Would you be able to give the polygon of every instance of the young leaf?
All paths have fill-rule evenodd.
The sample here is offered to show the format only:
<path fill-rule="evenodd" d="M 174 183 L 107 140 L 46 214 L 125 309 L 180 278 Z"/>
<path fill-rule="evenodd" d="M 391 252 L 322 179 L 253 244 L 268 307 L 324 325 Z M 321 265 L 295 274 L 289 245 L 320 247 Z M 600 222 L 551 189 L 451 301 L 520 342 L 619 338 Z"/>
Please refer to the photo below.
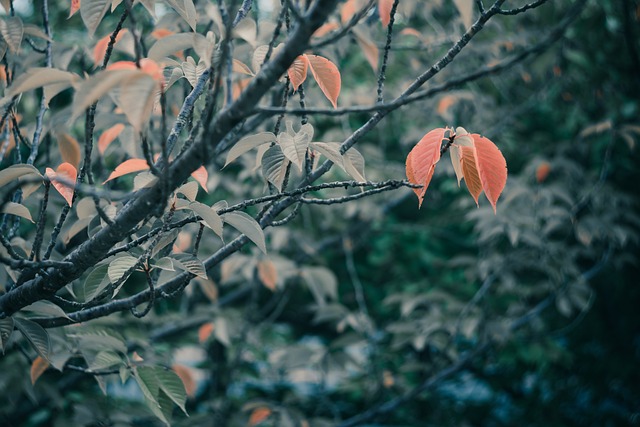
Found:
<path fill-rule="evenodd" d="M 207 279 L 207 274 L 204 266 L 202 262 L 196 257 L 190 254 L 183 253 L 179 254 L 175 254 L 171 256 L 173 260 L 175 266 L 204 279 Z"/>
<path fill-rule="evenodd" d="M 475 148 L 471 147 L 463 146 L 460 147 L 461 157 L 461 167 L 465 182 L 469 191 L 478 206 L 478 198 L 482 190 L 482 185 L 476 164 Z"/>
<path fill-rule="evenodd" d="M 50 168 L 46 168 L 46 176 L 51 182 L 54 187 L 70 206 L 72 205 L 73 197 L 77 174 L 76 168 L 72 165 L 68 163 L 62 163 L 55 172 Z"/>
<path fill-rule="evenodd" d="M 302 126 L 300 131 L 296 133 L 294 132 L 290 121 L 288 121 L 286 126 L 290 129 L 286 132 L 283 132 L 278 135 L 277 141 L 281 148 L 284 155 L 301 170 L 304 162 L 308 146 L 313 136 L 313 127 L 308 123 Z"/>
<path fill-rule="evenodd" d="M 506 184 L 507 176 L 507 171 L 506 160 L 496 145 L 488 139 L 477 134 L 472 134 L 475 150 L 477 169 L 484 191 L 496 214 L 496 203 Z"/>
<path fill-rule="evenodd" d="M 82 0 L 80 6 L 80 13 L 83 21 L 88 31 L 90 37 L 93 37 L 95 31 L 111 5 L 111 0 Z"/>
<path fill-rule="evenodd" d="M 140 366 L 134 370 L 134 377 L 142 392 L 148 407 L 157 417 L 167 425 L 169 425 L 168 418 L 161 409 L 161 406 L 158 400 L 159 396 L 159 382 L 152 367 L 146 366 Z"/>
<path fill-rule="evenodd" d="M 194 181 L 189 181 L 184 184 L 176 189 L 175 192 L 178 194 L 183 194 L 188 200 L 192 202 L 196 199 L 198 191 L 198 183 Z"/>
<path fill-rule="evenodd" d="M 464 174 L 462 170 L 461 159 L 462 152 L 460 147 L 454 143 L 449 150 L 450 157 L 455 174 L 457 179 L 458 187 L 460 186 L 460 181 L 464 178 Z"/>
<path fill-rule="evenodd" d="M 266 254 L 266 244 L 263 230 L 253 217 L 241 211 L 231 212 L 223 215 L 223 220 L 235 228 L 256 244 L 261 251 Z"/>
<path fill-rule="evenodd" d="M 309 61 L 309 66 L 313 76 L 322 91 L 336 109 L 337 107 L 337 101 L 341 88 L 341 77 L 338 68 L 329 60 L 323 57 L 316 55 L 306 55 L 305 55 Z"/>
<path fill-rule="evenodd" d="M 0 210 L 0 213 L 13 215 L 21 217 L 26 219 L 32 222 L 34 222 L 28 209 L 23 205 L 18 203 L 12 202 L 6 202 Z"/>
<path fill-rule="evenodd" d="M 445 128 L 438 128 L 429 132 L 416 144 L 407 157 L 406 165 L 407 177 L 411 183 L 423 185 L 423 188 L 413 189 L 419 200 L 419 207 L 421 206 L 429 184 L 432 178 L 435 168 L 435 164 L 440 160 L 440 151 L 445 132 Z"/>
<path fill-rule="evenodd" d="M 394 0 L 378 0 L 378 10 L 381 22 L 384 27 L 386 27 L 389 25 L 391 17 L 391 11 L 393 6 Z"/>
<path fill-rule="evenodd" d="M 284 155 L 279 145 L 275 145 L 269 148 L 264 154 L 262 158 L 262 162 L 263 174 L 269 182 L 275 186 L 278 191 L 282 191 L 282 187 L 287 168 L 290 162 Z"/>
<path fill-rule="evenodd" d="M 212 229 L 218 236 L 222 238 L 223 226 L 223 222 L 221 217 L 217 213 L 217 212 L 208 206 L 199 202 L 193 202 L 189 204 L 189 208 L 191 209 L 198 215 L 203 219 L 205 225 Z"/>
<path fill-rule="evenodd" d="M 366 181 L 364 170 L 365 166 L 365 161 L 363 156 L 355 148 L 351 148 L 342 156 L 345 170 L 353 179 L 357 181 L 362 182 Z"/>
<path fill-rule="evenodd" d="M 103 183 L 104 184 L 109 181 L 119 177 L 130 173 L 137 172 L 149 169 L 149 166 L 145 159 L 128 159 L 116 167 L 116 168 Z"/>
<path fill-rule="evenodd" d="M 32 363 L 30 371 L 32 384 L 34 385 L 39 377 L 47 370 L 50 365 L 49 362 L 40 356 L 37 356 Z"/>
<path fill-rule="evenodd" d="M 227 156 L 226 161 L 224 167 L 237 158 L 241 155 L 263 144 L 277 141 L 276 135 L 271 132 L 262 132 L 257 134 L 246 137 L 237 142 L 230 150 Z"/>
<path fill-rule="evenodd" d="M 37 178 L 35 177 L 43 178 L 39 171 L 34 166 L 26 164 L 18 164 L 7 167 L 6 169 L 0 170 L 0 187 L 4 186 L 8 183 L 21 177 Z"/>
<path fill-rule="evenodd" d="M 71 0 L 71 4 L 70 11 L 68 18 L 72 17 L 80 8 L 80 0 Z"/>
<path fill-rule="evenodd" d="M 301 55 L 297 57 L 289 68 L 287 72 L 292 84 L 294 91 L 297 91 L 299 86 L 306 80 L 308 67 L 309 67 L 309 61 L 305 55 Z"/>
<path fill-rule="evenodd" d="M 183 365 L 177 364 L 173 364 L 171 368 L 181 380 L 185 391 L 187 396 L 193 398 L 197 390 L 197 383 L 192 372 L 193 368 Z"/>
<path fill-rule="evenodd" d="M 48 361 L 51 353 L 51 345 L 49 335 L 46 330 L 42 328 L 39 324 L 29 320 L 21 318 L 14 318 L 15 326 L 23 335 L 41 356 Z"/>
<path fill-rule="evenodd" d="M 272 411 L 267 407 L 262 406 L 254 409 L 249 417 L 248 426 L 252 427 L 256 426 L 264 421 L 271 415 Z"/>
<path fill-rule="evenodd" d="M 0 33 L 12 52 L 17 52 L 20 48 L 23 37 L 24 31 L 22 20 L 17 16 L 8 16 L 0 18 Z"/>
<path fill-rule="evenodd" d="M 120 134 L 124 129 L 126 125 L 119 123 L 105 130 L 101 135 L 98 141 L 98 150 L 101 155 L 103 155 L 107 148 Z"/>
<path fill-rule="evenodd" d="M 357 0 L 346 0 L 342 6 L 340 12 L 341 18 L 341 22 L 344 24 L 348 23 L 355 14 L 357 10 Z"/>

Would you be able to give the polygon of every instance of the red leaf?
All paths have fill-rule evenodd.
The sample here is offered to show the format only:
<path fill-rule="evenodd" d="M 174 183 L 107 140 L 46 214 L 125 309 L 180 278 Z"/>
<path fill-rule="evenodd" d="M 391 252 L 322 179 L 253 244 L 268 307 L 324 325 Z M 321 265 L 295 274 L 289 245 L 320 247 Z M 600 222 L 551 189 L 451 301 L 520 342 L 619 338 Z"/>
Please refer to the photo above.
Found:
<path fill-rule="evenodd" d="M 37 356 L 32 363 L 30 373 L 31 371 L 31 381 L 34 385 L 37 380 L 48 368 L 50 366 L 49 362 L 40 356 Z"/>
<path fill-rule="evenodd" d="M 70 14 L 69 14 L 68 18 L 72 17 L 80 8 L 80 0 L 71 0 Z"/>
<path fill-rule="evenodd" d="M 70 206 L 72 205 L 74 189 L 77 175 L 77 171 L 75 167 L 69 163 L 64 162 L 58 167 L 56 171 L 50 168 L 46 168 L 45 175 L 51 182 L 54 187 L 62 196 Z"/>
<path fill-rule="evenodd" d="M 208 180 L 208 173 L 205 167 L 201 165 L 201 167 L 194 171 L 191 175 L 200 185 L 208 194 L 207 184 Z"/>
<path fill-rule="evenodd" d="M 97 66 L 102 65 L 111 37 L 111 34 L 108 34 L 97 42 L 94 48 L 93 54 L 94 64 Z M 125 33 L 126 33 L 127 29 L 122 29 L 116 37 L 114 45 L 120 40 Z"/>
<path fill-rule="evenodd" d="M 101 135 L 98 142 L 98 150 L 101 155 L 103 155 L 109 145 L 115 140 L 125 127 L 123 123 L 119 123 L 105 130 Z"/>
<path fill-rule="evenodd" d="M 484 192 L 493 207 L 496 214 L 496 203 L 505 186 L 507 178 L 507 171 L 506 160 L 496 145 L 488 139 L 477 134 L 471 134 L 473 139 L 476 152 L 476 164 Z"/>
<path fill-rule="evenodd" d="M 200 343 L 202 343 L 206 342 L 213 332 L 214 328 L 214 324 L 211 322 L 210 322 L 203 324 L 198 330 L 198 338 Z"/>
<path fill-rule="evenodd" d="M 73 165 L 77 168 L 80 162 L 81 158 L 81 151 L 80 146 L 77 140 L 70 135 L 63 132 L 54 134 L 57 140 L 59 150 L 63 161 L 69 163 Z"/>
<path fill-rule="evenodd" d="M 277 270 L 274 263 L 272 261 L 265 259 L 266 260 L 259 261 L 257 265 L 258 272 L 258 276 L 263 285 L 272 291 L 276 291 L 278 277 Z"/>
<path fill-rule="evenodd" d="M 389 25 L 391 17 L 391 11 L 393 6 L 394 0 L 378 0 L 378 9 L 381 21 L 384 27 L 386 27 Z"/>
<path fill-rule="evenodd" d="M 250 418 L 248 422 L 248 426 L 255 426 L 259 424 L 265 420 L 270 416 L 272 412 L 269 408 L 265 407 L 258 407 L 252 411 Z"/>
<path fill-rule="evenodd" d="M 289 68 L 287 72 L 293 86 L 293 90 L 297 90 L 300 85 L 306 80 L 309 61 L 305 55 L 300 55 L 295 59 L 293 63 Z"/>
<path fill-rule="evenodd" d="M 336 109 L 337 107 L 337 101 L 341 88 L 341 77 L 338 68 L 329 60 L 323 57 L 316 55 L 307 55 L 303 55 L 308 59 L 310 68 L 313 76 L 322 91 Z"/>
<path fill-rule="evenodd" d="M 340 13 L 341 15 L 341 23 L 345 24 L 350 21 L 350 20 L 356 12 L 357 8 L 357 0 L 347 0 L 342 6 Z"/>
<path fill-rule="evenodd" d="M 118 165 L 114 171 L 110 175 L 107 180 L 104 181 L 103 184 L 111 180 L 130 173 L 141 171 L 149 169 L 149 165 L 147 164 L 146 160 L 142 159 L 129 159 Z"/>
<path fill-rule="evenodd" d="M 460 157 L 461 166 L 465 182 L 469 191 L 478 206 L 478 198 L 483 189 L 479 174 L 477 169 L 475 151 L 474 147 L 463 146 L 459 147 L 461 155 Z"/>
<path fill-rule="evenodd" d="M 539 184 L 540 183 L 544 182 L 547 178 L 551 170 L 551 166 L 548 161 L 544 161 L 537 167 L 536 172 L 536 180 Z"/>
<path fill-rule="evenodd" d="M 420 207 L 423 201 L 428 186 L 432 178 L 435 169 L 435 165 L 440 159 L 440 151 L 446 128 L 438 128 L 429 132 L 416 144 L 407 157 L 406 165 L 407 177 L 411 183 L 424 185 L 421 189 L 413 189 L 418 197 Z"/>

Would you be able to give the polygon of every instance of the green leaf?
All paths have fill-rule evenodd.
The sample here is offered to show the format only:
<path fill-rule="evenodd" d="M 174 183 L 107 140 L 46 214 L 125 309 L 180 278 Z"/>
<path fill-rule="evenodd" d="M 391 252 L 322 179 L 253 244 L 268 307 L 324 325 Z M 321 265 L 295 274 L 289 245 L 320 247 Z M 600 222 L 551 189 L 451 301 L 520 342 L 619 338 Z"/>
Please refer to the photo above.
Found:
<path fill-rule="evenodd" d="M 178 52 L 195 47 L 199 43 L 206 43 L 206 39 L 203 35 L 196 33 L 179 33 L 169 35 L 158 40 L 151 47 L 148 53 L 148 57 L 156 62 L 160 62 L 166 58 Z"/>
<path fill-rule="evenodd" d="M 197 13 L 194 4 L 192 0 L 184 0 L 180 1 L 176 0 L 165 0 L 165 2 L 169 4 L 189 25 L 194 32 L 196 30 L 197 18 Z"/>
<path fill-rule="evenodd" d="M 12 334 L 14 327 L 14 322 L 13 318 L 9 317 L 4 319 L 0 319 L 0 350 L 4 353 L 5 346 Z"/>
<path fill-rule="evenodd" d="M 10 98 L 18 94 L 34 89 L 51 85 L 63 85 L 66 87 L 70 87 L 74 81 L 78 80 L 80 77 L 73 73 L 53 68 L 45 67 L 33 67 L 20 74 L 12 83 L 5 95 L 6 98 Z"/>
<path fill-rule="evenodd" d="M 322 306 L 326 304 L 326 299 L 337 299 L 337 279 L 332 271 L 323 267 L 309 267 L 302 270 L 302 275 L 306 282 L 318 305 Z"/>
<path fill-rule="evenodd" d="M 18 216 L 26 219 L 32 222 L 34 222 L 28 209 L 23 205 L 18 203 L 10 202 L 6 202 L 2 207 L 0 211 L 2 213 Z"/>
<path fill-rule="evenodd" d="M 108 269 L 108 275 L 111 282 L 115 284 L 119 280 L 127 273 L 127 271 L 136 265 L 138 261 L 137 258 L 133 257 L 129 255 L 126 255 L 115 259 L 109 264 Z"/>
<path fill-rule="evenodd" d="M 107 273 L 109 265 L 105 264 L 102 264 L 93 269 L 87 276 L 81 288 L 81 292 L 78 292 L 79 297 L 84 301 L 90 301 L 98 295 L 109 285 L 110 281 Z"/>
<path fill-rule="evenodd" d="M 223 215 L 223 220 L 235 228 L 256 244 L 261 251 L 266 254 L 266 244 L 263 230 L 257 222 L 249 215 L 243 212 L 237 211 L 239 212 L 231 212 Z"/>
<path fill-rule="evenodd" d="M 11 16 L 9 17 L 3 17 L 0 21 L 0 33 L 9 47 L 14 53 L 19 51 L 23 37 L 24 31 L 22 20 L 16 16 Z"/>
<path fill-rule="evenodd" d="M 4 186 L 8 183 L 18 178 L 30 175 L 34 175 L 40 178 L 44 178 L 37 169 L 31 165 L 23 164 L 16 164 L 9 167 L 0 171 L 0 187 Z"/>
<path fill-rule="evenodd" d="M 351 177 L 357 181 L 362 182 L 366 181 L 364 170 L 365 165 L 365 161 L 363 156 L 355 149 L 351 147 L 343 156 L 345 170 Z"/>
<path fill-rule="evenodd" d="M 106 330 L 95 330 L 97 331 L 85 332 L 80 332 L 73 334 L 68 334 L 67 336 L 78 340 L 77 347 L 82 351 L 90 350 L 107 351 L 111 350 L 119 352 L 123 354 L 127 354 L 127 347 L 123 339 Z"/>
<path fill-rule="evenodd" d="M 262 164 L 263 174 L 268 181 L 275 186 L 278 191 L 282 191 L 282 187 L 287 168 L 290 162 L 284 155 L 279 145 L 275 145 L 269 148 L 264 154 L 262 158 Z"/>
<path fill-rule="evenodd" d="M 51 345 L 49 335 L 46 330 L 42 328 L 39 324 L 29 320 L 21 318 L 15 318 L 15 326 L 24 336 L 41 356 L 48 361 L 51 353 Z"/>
<path fill-rule="evenodd" d="M 186 400 L 186 393 L 183 382 L 176 373 L 171 370 L 160 368 L 162 367 L 154 367 L 155 372 L 157 377 L 160 389 L 165 392 L 168 397 L 186 414 L 186 410 L 185 406 Z"/>
<path fill-rule="evenodd" d="M 203 263 L 196 257 L 190 254 L 183 253 L 181 254 L 175 254 L 170 257 L 174 260 L 174 265 L 195 275 L 204 279 L 207 279 L 206 271 Z"/>
<path fill-rule="evenodd" d="M 80 13 L 83 21 L 88 31 L 90 37 L 93 37 L 95 31 L 111 5 L 112 1 L 110 0 L 81 0 Z"/>
<path fill-rule="evenodd" d="M 49 301 L 44 300 L 40 300 L 35 302 L 30 305 L 23 308 L 22 310 L 31 312 L 40 315 L 56 317 L 63 317 L 67 319 L 71 320 L 62 308 Z"/>
<path fill-rule="evenodd" d="M 312 149 L 313 149 L 319 152 L 335 164 L 344 169 L 344 163 L 342 155 L 340 152 L 340 144 L 333 142 L 328 143 L 312 142 L 310 145 Z"/>
<path fill-rule="evenodd" d="M 105 369 L 114 366 L 123 364 L 123 360 L 121 356 L 114 352 L 110 351 L 99 351 L 93 360 L 89 362 L 89 366 L 92 370 L 96 370 Z"/>
<path fill-rule="evenodd" d="M 189 208 L 195 212 L 199 216 L 203 219 L 205 225 L 214 231 L 218 236 L 222 238 L 223 227 L 223 223 L 222 219 L 215 210 L 208 206 L 199 202 L 193 202 L 189 204 Z"/>
<path fill-rule="evenodd" d="M 287 132 L 283 132 L 278 135 L 278 143 L 280 146 L 284 155 L 301 171 L 306 155 L 307 149 L 313 135 L 313 127 L 308 124 L 303 125 L 300 132 L 295 133 L 291 127 L 291 122 L 287 120 L 287 127 L 289 128 Z"/>
<path fill-rule="evenodd" d="M 255 148 L 267 143 L 275 142 L 277 139 L 275 135 L 271 132 L 261 132 L 244 138 L 239 141 L 229 150 L 224 167 L 243 154 Z"/>
<path fill-rule="evenodd" d="M 168 419 L 161 407 L 161 406 L 158 400 L 159 396 L 159 382 L 152 367 L 142 366 L 134 369 L 134 377 L 142 392 L 148 407 L 158 418 L 166 424 L 169 425 Z"/>

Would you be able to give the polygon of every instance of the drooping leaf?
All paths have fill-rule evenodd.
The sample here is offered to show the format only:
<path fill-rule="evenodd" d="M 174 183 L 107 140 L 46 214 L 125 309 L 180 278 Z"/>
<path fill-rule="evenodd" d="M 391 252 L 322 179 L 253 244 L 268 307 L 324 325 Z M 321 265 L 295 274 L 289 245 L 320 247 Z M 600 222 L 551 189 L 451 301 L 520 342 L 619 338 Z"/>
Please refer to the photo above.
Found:
<path fill-rule="evenodd" d="M 378 10 L 381 22 L 384 27 L 386 27 L 389 25 L 391 17 L 391 11 L 393 6 L 394 0 L 378 0 Z"/>
<path fill-rule="evenodd" d="M 496 145 L 488 139 L 477 134 L 472 134 L 475 150 L 477 169 L 484 191 L 496 214 L 496 203 L 506 184 L 507 178 L 507 171 L 506 160 Z"/>
<path fill-rule="evenodd" d="M 98 150 L 101 155 L 103 155 L 107 148 L 120 134 L 124 129 L 125 125 L 121 123 L 118 123 L 105 130 L 100 136 L 98 142 Z"/>
<path fill-rule="evenodd" d="M 366 181 L 364 167 L 365 169 L 365 162 L 364 158 L 361 153 L 354 148 L 351 148 L 342 156 L 345 170 L 354 180 L 361 182 Z"/>
<path fill-rule="evenodd" d="M 263 174 L 268 181 L 275 186 L 278 191 L 282 191 L 282 187 L 286 173 L 287 167 L 290 163 L 290 162 L 284 155 L 279 145 L 275 145 L 269 148 L 264 154 L 262 158 L 262 162 Z"/>
<path fill-rule="evenodd" d="M 173 371 L 168 369 L 164 369 L 160 367 L 154 367 L 155 373 L 159 383 L 159 387 L 171 400 L 174 403 L 186 414 L 186 410 L 185 406 L 186 400 L 186 392 L 183 383 L 178 375 Z"/>
<path fill-rule="evenodd" d="M 258 277 L 263 285 L 272 291 L 275 291 L 276 289 L 278 278 L 277 270 L 274 263 L 271 260 L 265 259 L 258 262 L 257 266 L 258 272 Z"/>
<path fill-rule="evenodd" d="M 300 171 L 305 160 L 306 152 L 309 144 L 313 136 L 313 128 L 309 123 L 302 125 L 302 126 L 299 132 L 293 131 L 291 121 L 287 121 L 287 132 L 283 132 L 278 135 L 277 141 L 281 148 L 283 153 L 291 162 L 297 166 Z"/>
<path fill-rule="evenodd" d="M 243 154 L 263 144 L 277 141 L 276 135 L 271 132 L 261 132 L 244 138 L 239 141 L 229 150 L 224 167 L 225 167 L 231 162 Z"/>
<path fill-rule="evenodd" d="M 128 159 L 116 167 L 116 168 L 103 183 L 104 184 L 109 181 L 119 177 L 130 173 L 137 172 L 149 169 L 149 166 L 145 159 Z"/>
<path fill-rule="evenodd" d="M 433 176 L 436 164 L 440 158 L 440 150 L 446 129 L 442 128 L 437 128 L 427 133 L 413 148 L 407 158 L 406 165 L 407 177 L 411 183 L 423 185 L 423 188 L 413 189 L 419 200 L 419 207 L 421 206 L 429 184 Z"/>
<path fill-rule="evenodd" d="M 126 255 L 115 259 L 109 263 L 107 273 L 110 280 L 114 284 L 120 280 L 131 268 L 135 266 L 138 262 L 137 258 L 129 255 Z"/>
<path fill-rule="evenodd" d="M 294 61 L 287 71 L 290 80 L 293 87 L 294 91 L 297 91 L 299 86 L 306 80 L 308 67 L 309 67 L 309 61 L 305 55 L 299 55 Z"/>
<path fill-rule="evenodd" d="M 191 273 L 195 275 L 204 279 L 207 279 L 207 275 L 206 270 L 203 263 L 198 258 L 191 254 L 182 253 L 180 254 L 175 254 L 171 255 L 175 266 Z"/>
<path fill-rule="evenodd" d="M 73 73 L 53 68 L 43 67 L 33 67 L 20 74 L 12 83 L 5 93 L 5 98 L 10 98 L 18 94 L 34 89 L 49 85 L 62 84 L 69 88 L 75 81 L 79 80 L 79 76 Z"/>
<path fill-rule="evenodd" d="M 77 175 L 77 171 L 75 167 L 69 163 L 63 163 L 54 171 L 50 168 L 46 168 L 46 177 L 50 180 L 52 185 L 71 207 L 73 200 L 73 196 Z"/>
<path fill-rule="evenodd" d="M 119 105 L 124 112 L 129 122 L 137 132 L 141 132 L 146 125 L 151 115 L 156 97 L 159 95 L 160 87 L 155 79 L 145 73 L 131 76 L 127 80 L 123 82 L 119 96 Z"/>
<path fill-rule="evenodd" d="M 189 204 L 189 208 L 191 209 L 198 215 L 203 219 L 205 225 L 214 231 L 218 236 L 222 238 L 223 227 L 223 223 L 222 219 L 215 210 L 208 206 L 199 202 L 193 202 Z"/>
<path fill-rule="evenodd" d="M 343 157 L 340 153 L 340 144 L 335 142 L 325 143 L 317 142 L 313 142 L 309 144 L 311 148 L 319 152 L 335 164 L 344 169 L 344 162 Z"/>
<path fill-rule="evenodd" d="M 12 317 L 8 317 L 0 320 L 0 351 L 1 349 L 4 355 L 6 344 L 11 336 L 14 328 L 14 321 Z"/>
<path fill-rule="evenodd" d="M 329 60 L 323 57 L 317 55 L 305 54 L 305 55 L 309 61 L 309 66 L 313 76 L 322 91 L 336 109 L 337 107 L 337 100 L 339 96 L 341 88 L 341 77 L 338 68 Z"/>
<path fill-rule="evenodd" d="M 30 371 L 31 379 L 32 384 L 34 385 L 39 377 L 47 370 L 50 365 L 48 361 L 41 356 L 37 356 L 32 362 Z"/>
<path fill-rule="evenodd" d="M 62 317 L 71 320 L 62 308 L 53 303 L 49 301 L 43 300 L 32 303 L 21 310 L 33 313 L 39 316 Z"/>
<path fill-rule="evenodd" d="M 13 202 L 6 202 L 0 210 L 0 213 L 13 215 L 21 217 L 26 219 L 32 222 L 34 222 L 31 216 L 30 212 L 27 207 L 21 204 Z"/>
<path fill-rule="evenodd" d="M 24 32 L 23 23 L 20 17 L 16 16 L 5 16 L 0 19 L 0 33 L 9 47 L 10 50 L 15 53 L 19 51 L 23 37 Z"/>
<path fill-rule="evenodd" d="M 266 244 L 263 230 L 253 217 L 241 211 L 237 211 L 235 212 L 230 212 L 223 215 L 223 220 L 242 233 L 254 243 L 255 243 L 262 252 L 266 254 Z"/>
<path fill-rule="evenodd" d="M 462 146 L 459 147 L 461 154 L 461 167 L 465 182 L 470 193 L 478 205 L 478 198 L 482 190 L 482 185 L 476 164 L 476 155 L 474 147 Z"/>
<path fill-rule="evenodd" d="M 77 140 L 73 137 L 67 133 L 63 132 L 59 132 L 55 135 L 58 145 L 59 151 L 60 151 L 63 162 L 68 163 L 72 165 L 77 169 L 80 163 L 81 157 L 81 151 L 80 146 Z"/>
<path fill-rule="evenodd" d="M 0 187 L 4 186 L 10 182 L 21 177 L 30 178 L 43 178 L 39 171 L 34 166 L 26 164 L 18 164 L 7 167 L 6 169 L 0 170 Z"/>
<path fill-rule="evenodd" d="M 153 60 L 159 62 L 170 56 L 187 49 L 192 49 L 199 42 L 205 42 L 206 38 L 200 34 L 196 33 L 180 33 L 168 35 L 157 40 L 149 50 L 148 57 Z"/>
<path fill-rule="evenodd" d="M 83 21 L 88 31 L 90 37 L 93 37 L 95 31 L 109 9 L 111 5 L 111 0 L 82 0 L 80 6 L 80 13 Z"/>
<path fill-rule="evenodd" d="M 134 371 L 134 377 L 143 394 L 148 407 L 157 417 L 167 425 L 169 425 L 169 420 L 162 410 L 159 401 L 159 385 L 158 380 L 152 367 L 146 366 L 138 366 Z"/>
<path fill-rule="evenodd" d="M 50 337 L 46 330 L 42 328 L 39 324 L 29 320 L 21 318 L 14 318 L 15 326 L 31 344 L 40 356 L 42 356 L 45 360 L 50 361 L 51 348 Z"/>
<path fill-rule="evenodd" d="M 257 40 L 256 41 L 257 31 L 257 27 L 256 22 L 252 19 L 247 17 L 239 22 L 237 26 L 233 30 L 233 36 L 238 37 L 244 40 L 252 46 L 255 47 Z"/>
<path fill-rule="evenodd" d="M 461 155 L 462 155 L 460 147 L 454 144 L 450 147 L 449 151 L 450 157 L 457 181 L 459 188 L 460 183 L 464 176 L 462 169 L 461 160 Z"/>

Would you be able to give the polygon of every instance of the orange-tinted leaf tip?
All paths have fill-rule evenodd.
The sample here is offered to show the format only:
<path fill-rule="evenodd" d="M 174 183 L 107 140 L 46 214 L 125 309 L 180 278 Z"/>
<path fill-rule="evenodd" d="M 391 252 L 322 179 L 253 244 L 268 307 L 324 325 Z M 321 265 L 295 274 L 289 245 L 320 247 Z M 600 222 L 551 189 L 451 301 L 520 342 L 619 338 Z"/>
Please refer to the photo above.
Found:
<path fill-rule="evenodd" d="M 198 333 L 198 338 L 200 343 L 202 343 L 206 342 L 213 332 L 214 328 L 214 324 L 211 322 L 209 322 L 204 324 L 199 328 Z"/>
<path fill-rule="evenodd" d="M 272 411 L 266 407 L 258 407 L 252 411 L 248 424 L 250 427 L 255 426 L 265 420 L 270 416 Z"/>
<path fill-rule="evenodd" d="M 98 141 L 98 151 L 102 156 L 110 144 L 114 141 L 125 128 L 124 124 L 119 123 L 105 130 L 101 135 Z"/>
<path fill-rule="evenodd" d="M 391 13 L 393 6 L 394 0 L 378 0 L 378 9 L 381 21 L 381 22 L 385 28 L 389 25 L 391 18 Z"/>
<path fill-rule="evenodd" d="M 536 180 L 539 184 L 540 183 L 544 182 L 547 178 L 551 170 L 551 166 L 548 161 L 544 161 L 537 167 L 536 172 Z"/>
<path fill-rule="evenodd" d="M 32 384 L 35 384 L 39 377 L 47 370 L 50 365 L 49 362 L 40 356 L 37 356 L 32 363 L 30 371 Z"/>
<path fill-rule="evenodd" d="M 208 194 L 207 184 L 208 180 L 208 173 L 205 167 L 203 166 L 202 166 L 195 171 L 191 174 L 191 175 Z"/>

